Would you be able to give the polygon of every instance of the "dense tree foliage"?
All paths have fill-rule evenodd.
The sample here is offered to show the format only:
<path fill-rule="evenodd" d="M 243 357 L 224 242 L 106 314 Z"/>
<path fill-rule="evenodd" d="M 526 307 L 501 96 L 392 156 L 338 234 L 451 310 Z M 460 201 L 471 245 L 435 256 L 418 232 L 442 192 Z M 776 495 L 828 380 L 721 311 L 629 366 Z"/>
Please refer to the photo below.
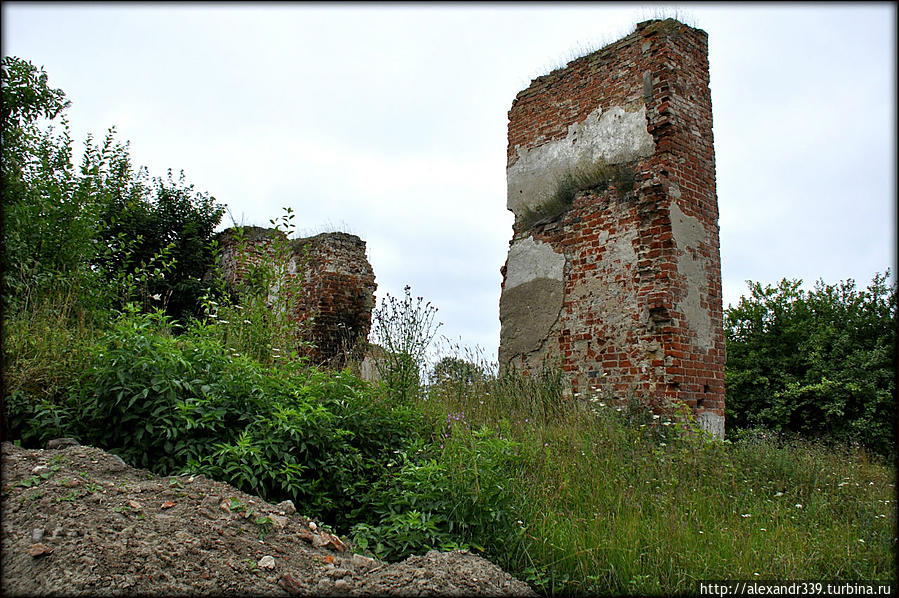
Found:
<path fill-rule="evenodd" d="M 866 290 L 857 290 L 852 279 L 832 286 L 819 281 L 812 291 L 802 291 L 800 281 L 783 280 L 775 287 L 749 282 L 750 294 L 725 313 L 728 358 L 726 374 L 728 427 L 732 430 L 759 426 L 781 432 L 794 432 L 805 436 L 859 442 L 883 454 L 895 446 L 896 405 L 894 372 L 895 368 L 897 297 L 895 284 L 888 285 L 889 272 L 876 276 Z"/>
<path fill-rule="evenodd" d="M 44 288 L 66 284 L 80 290 L 84 300 L 115 306 L 137 298 L 146 301 L 155 296 L 177 318 L 195 313 L 203 285 L 201 279 L 212 259 L 210 239 L 225 210 L 214 199 L 185 184 L 184 177 L 148 180 L 146 169 L 133 170 L 127 145 L 116 141 L 114 128 L 109 130 L 101 146 L 88 137 L 79 169 L 72 162 L 72 143 L 67 122 L 61 115 L 69 104 L 61 90 L 49 87 L 47 74 L 30 63 L 14 57 L 2 58 L 3 223 L 3 245 L 2 260 L 5 307 L 22 303 L 31 294 L 40 294 Z M 54 130 L 55 120 L 60 119 L 62 132 Z"/>
<path fill-rule="evenodd" d="M 5 306 L 12 296 L 20 296 L 37 284 L 45 284 L 53 272 L 65 272 L 70 276 L 85 275 L 83 255 L 88 251 L 91 235 L 91 218 L 83 197 L 77 190 L 71 163 L 71 142 L 66 121 L 62 120 L 63 132 L 57 136 L 51 126 L 39 127 L 40 119 L 55 120 L 68 105 L 61 90 L 48 87 L 48 76 L 29 63 L 10 57 L 4 57 L 2 63 L 2 183 L 3 249 L 0 253 L 4 285 L 3 296 Z"/>

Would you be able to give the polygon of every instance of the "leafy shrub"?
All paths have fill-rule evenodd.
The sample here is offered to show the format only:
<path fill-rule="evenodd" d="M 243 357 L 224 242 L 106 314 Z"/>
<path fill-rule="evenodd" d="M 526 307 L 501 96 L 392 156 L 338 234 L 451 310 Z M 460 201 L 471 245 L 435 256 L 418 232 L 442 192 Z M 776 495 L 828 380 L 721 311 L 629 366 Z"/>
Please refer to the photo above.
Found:
<path fill-rule="evenodd" d="M 83 175 L 81 184 L 95 187 L 98 198 L 98 236 L 106 247 L 119 247 L 118 251 L 106 252 L 93 259 L 96 269 L 105 272 L 110 281 L 116 281 L 120 273 L 146 269 L 163 254 L 169 261 L 166 275 L 148 278 L 142 288 L 122 293 L 124 302 L 139 299 L 149 306 L 162 306 L 168 314 L 184 323 L 200 314 L 200 298 L 209 291 L 209 282 L 203 280 L 212 263 L 214 247 L 212 236 L 225 210 L 208 194 L 195 191 L 193 186 L 186 184 L 184 172 L 175 180 L 170 169 L 166 179 L 156 177 L 148 184 L 146 170 L 132 171 L 126 145 L 114 144 L 110 133 L 101 152 L 89 145 L 85 156 L 94 155 L 92 168 Z M 120 179 L 113 185 L 109 175 L 97 181 L 97 166 L 106 164 Z"/>
<path fill-rule="evenodd" d="M 367 494 L 363 509 L 368 517 L 351 528 L 353 540 L 362 550 L 369 550 L 381 559 L 396 560 L 434 548 L 447 549 L 475 547 L 480 550 L 501 550 L 512 543 L 517 529 L 512 514 L 513 491 L 508 478 L 517 465 L 517 443 L 486 427 L 473 432 L 462 415 L 448 418 L 449 424 L 440 438 L 440 450 L 436 446 L 422 447 L 414 453 L 402 453 L 393 464 L 393 474 L 377 482 Z"/>
<path fill-rule="evenodd" d="M 817 282 L 813 291 L 805 292 L 800 289 L 801 281 L 782 281 L 775 288 L 750 282 L 751 295 L 725 311 L 728 362 L 726 376 L 728 425 L 733 429 L 763 426 L 775 432 L 790 431 L 809 437 L 822 437 L 842 442 L 857 441 L 880 453 L 887 453 L 894 448 L 896 414 L 894 373 L 896 340 L 896 286 L 887 286 L 888 273 L 876 276 L 866 290 L 857 290 L 852 280 L 834 285 Z"/>
<path fill-rule="evenodd" d="M 86 282 L 96 280 L 85 257 L 93 252 L 94 222 L 91 198 L 77 193 L 77 181 L 71 162 L 71 140 L 67 121 L 62 120 L 62 131 L 57 135 L 52 125 L 39 126 L 41 117 L 53 123 L 69 105 L 62 90 L 49 88 L 47 74 L 28 62 L 11 56 L 3 56 L 2 65 L 2 187 L 3 248 L 0 254 L 0 268 L 2 272 L 4 312 L 20 308 L 25 299 L 50 289 L 61 279 L 72 278 Z M 92 293 L 84 293 L 83 299 L 89 300 Z"/>
<path fill-rule="evenodd" d="M 386 473 L 388 459 L 415 439 L 415 413 L 408 409 L 387 407 L 374 401 L 368 388 L 356 378 L 346 374 L 332 374 L 310 369 L 299 386 L 263 409 L 258 409 L 239 437 L 229 442 L 215 442 L 209 454 L 191 463 L 190 468 L 268 498 L 291 498 L 297 506 L 328 520 L 339 526 L 346 526 L 369 486 Z"/>
<path fill-rule="evenodd" d="M 265 368 L 253 360 L 227 350 L 201 326 L 173 336 L 170 318 L 160 311 L 146 314 L 131 305 L 92 348 L 86 370 L 63 404 L 27 407 L 17 394 L 7 405 L 20 420 L 21 438 L 36 446 L 57 435 L 74 436 L 84 443 L 113 451 L 130 463 L 166 476 L 185 471 L 200 472 L 271 500 L 290 499 L 308 513 L 345 525 L 368 487 L 385 473 L 388 460 L 416 439 L 421 420 L 410 407 L 393 406 L 374 398 L 372 388 L 349 374 L 323 372 L 294 361 L 276 369 Z"/>
<path fill-rule="evenodd" d="M 50 399 L 35 399 L 21 390 L 16 390 L 3 397 L 4 439 L 10 439 L 27 448 L 41 448 L 47 439 L 68 436 L 71 431 L 72 412 L 68 407 Z"/>
<path fill-rule="evenodd" d="M 77 283 L 83 304 L 117 308 L 136 299 L 149 305 L 151 297 L 181 320 L 198 312 L 198 300 L 206 285 L 201 280 L 212 260 L 211 236 L 225 209 L 207 194 L 197 193 L 180 178 L 156 179 L 149 183 L 146 169 L 133 170 L 127 144 L 115 141 L 115 128 L 110 128 L 101 144 L 95 144 L 91 135 L 86 138 L 82 164 L 76 169 L 72 162 L 72 141 L 67 120 L 61 118 L 62 132 L 54 132 L 54 122 L 69 105 L 62 90 L 49 88 L 47 73 L 16 57 L 4 57 L 2 65 L 3 206 L 3 243 L 2 262 L 4 307 L 19 307 L 31 297 L 53 292 L 54 286 L 64 281 Z M 41 126 L 39 118 L 47 118 L 48 124 Z M 166 265 L 152 276 L 155 266 Z"/>

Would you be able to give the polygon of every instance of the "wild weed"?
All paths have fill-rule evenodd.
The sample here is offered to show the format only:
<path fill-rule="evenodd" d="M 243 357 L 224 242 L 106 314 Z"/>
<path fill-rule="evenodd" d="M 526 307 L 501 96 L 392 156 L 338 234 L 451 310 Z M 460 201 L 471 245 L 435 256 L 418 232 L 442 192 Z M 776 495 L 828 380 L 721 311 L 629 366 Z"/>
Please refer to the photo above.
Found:
<path fill-rule="evenodd" d="M 422 381 L 421 377 L 427 351 L 441 323 L 435 321 L 437 310 L 430 302 L 423 303 L 424 299 L 418 296 L 413 302 L 411 287 L 407 285 L 404 289 L 405 297 L 401 300 L 388 294 L 383 298 L 380 306 L 374 310 L 372 336 L 373 341 L 385 350 L 384 358 L 376 361 L 379 375 L 398 399 L 405 403 L 417 395 Z"/>
<path fill-rule="evenodd" d="M 296 256 L 290 246 L 289 237 L 295 229 L 293 209 L 287 207 L 281 218 L 269 221 L 275 229 L 266 232 L 267 240 L 258 245 L 249 239 L 243 227 L 234 227 L 233 268 L 241 274 L 229 283 L 218 258 L 214 270 L 217 292 L 205 295 L 201 300 L 205 320 L 194 324 L 203 330 L 201 334 L 215 337 L 235 355 L 245 355 L 264 365 L 276 365 L 298 358 L 309 344 L 304 339 L 304 331 L 309 322 L 297 320 L 296 303 L 302 292 L 304 265 L 302 256 Z"/>

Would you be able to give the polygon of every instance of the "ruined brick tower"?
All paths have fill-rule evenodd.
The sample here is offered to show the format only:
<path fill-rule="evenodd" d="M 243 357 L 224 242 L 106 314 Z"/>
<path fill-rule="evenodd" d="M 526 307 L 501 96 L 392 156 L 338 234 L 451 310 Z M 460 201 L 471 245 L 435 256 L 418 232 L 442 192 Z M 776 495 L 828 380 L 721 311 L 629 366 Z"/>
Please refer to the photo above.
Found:
<path fill-rule="evenodd" d="M 372 268 L 366 257 L 366 243 L 357 236 L 345 233 L 333 232 L 288 241 L 290 252 L 287 268 L 289 275 L 303 274 L 301 297 L 296 297 L 291 302 L 296 320 L 307 324 L 304 333 L 304 338 L 313 344 L 306 354 L 314 364 L 342 367 L 346 351 L 357 348 L 357 343 L 366 341 L 371 327 L 371 316 L 375 304 L 374 293 L 377 286 Z M 271 260 L 276 239 L 287 241 L 283 231 L 258 227 L 243 227 L 239 235 L 235 229 L 228 229 L 219 234 L 219 244 L 222 249 L 220 263 L 225 280 L 234 287 L 251 276 L 252 267 L 265 260 Z"/>
<path fill-rule="evenodd" d="M 560 365 L 575 397 L 594 393 L 623 400 L 633 396 L 656 408 L 671 400 L 687 404 L 705 430 L 724 435 L 724 350 L 718 218 L 706 33 L 670 19 L 642 22 L 629 36 L 537 79 L 515 98 L 510 113 L 507 173 L 507 207 L 516 215 L 508 257 L 502 272 L 500 364 L 535 373 L 545 364 Z"/>

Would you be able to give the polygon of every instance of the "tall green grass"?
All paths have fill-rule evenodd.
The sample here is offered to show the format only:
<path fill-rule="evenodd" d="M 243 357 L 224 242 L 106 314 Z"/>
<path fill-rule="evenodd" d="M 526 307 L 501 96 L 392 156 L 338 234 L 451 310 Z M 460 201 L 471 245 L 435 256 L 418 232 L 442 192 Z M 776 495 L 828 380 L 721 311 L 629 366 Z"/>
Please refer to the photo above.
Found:
<path fill-rule="evenodd" d="M 518 449 L 513 468 L 505 473 L 517 533 L 509 533 L 507 545 L 495 546 L 488 556 L 548 594 L 696 594 L 699 580 L 763 580 L 786 579 L 896 580 L 896 530 L 895 473 L 886 463 L 858 448 L 838 448 L 797 440 L 788 441 L 759 434 L 737 442 L 715 440 L 685 429 L 682 424 L 625 406 L 605 404 L 598 397 L 560 410 L 560 395 L 549 373 L 533 380 L 512 374 L 470 385 L 466 393 L 449 383 L 431 390 L 420 407 L 431 414 L 464 412 L 471 435 L 484 428 L 502 430 Z M 465 468 L 451 449 L 442 453 L 446 469 Z M 469 442 L 454 435 L 448 442 Z"/>

